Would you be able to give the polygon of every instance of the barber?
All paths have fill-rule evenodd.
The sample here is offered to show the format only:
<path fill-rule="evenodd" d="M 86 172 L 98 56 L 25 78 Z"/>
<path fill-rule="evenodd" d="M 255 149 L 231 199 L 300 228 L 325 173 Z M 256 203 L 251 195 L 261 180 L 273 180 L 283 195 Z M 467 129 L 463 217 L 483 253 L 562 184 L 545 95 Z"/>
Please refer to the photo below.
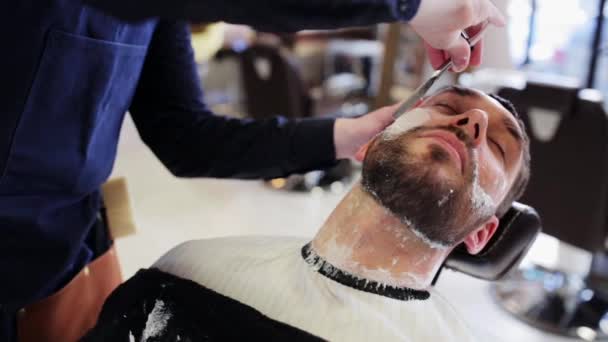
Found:
<path fill-rule="evenodd" d="M 202 22 L 226 21 L 232 23 L 250 25 L 260 30 L 289 32 L 305 29 L 328 29 L 346 26 L 362 26 L 381 22 L 408 21 L 416 32 L 423 38 L 432 66 L 437 69 L 450 58 L 454 64 L 453 71 L 460 72 L 470 66 L 478 66 L 481 61 L 482 44 L 477 44 L 471 57 L 470 44 L 460 35 L 465 30 L 470 36 L 476 33 L 478 25 L 486 21 L 500 27 L 505 26 L 505 18 L 490 0 L 381 0 L 377 1 L 365 0 L 361 1 L 345 0 L 268 0 L 262 5 L 255 1 L 191 0 L 84 0 L 120 18 L 132 21 L 155 17 L 162 17 L 168 19 L 181 19 Z"/>
<path fill-rule="evenodd" d="M 115 157 L 119 133 L 125 112 L 129 111 L 143 140 L 170 171 L 178 177 L 272 178 L 332 165 L 336 159 L 352 157 L 359 147 L 391 122 L 392 108 L 384 108 L 357 119 L 289 120 L 278 118 L 263 121 L 239 120 L 216 116 L 205 106 L 193 56 L 186 19 L 208 22 L 223 21 L 250 25 L 263 30 L 292 31 L 310 28 L 332 28 L 408 20 L 428 44 L 432 62 L 436 66 L 447 58 L 453 58 L 458 72 L 470 64 L 479 64 L 480 48 L 472 56 L 460 33 L 462 29 L 474 30 L 475 25 L 487 19 L 498 26 L 503 24 L 502 17 L 488 0 L 383 0 L 267 0 L 262 7 L 255 1 L 215 0 L 97 0 L 90 3 L 118 16 L 114 17 L 79 0 L 21 0 L 4 5 L 0 15 L 0 36 L 5 47 L 0 59 L 4 79 L 0 86 L 0 308 L 0 340 L 74 340 L 94 324 L 98 310 L 106 297 L 120 281 L 116 258 L 103 216 L 100 186 L 110 174 Z"/>

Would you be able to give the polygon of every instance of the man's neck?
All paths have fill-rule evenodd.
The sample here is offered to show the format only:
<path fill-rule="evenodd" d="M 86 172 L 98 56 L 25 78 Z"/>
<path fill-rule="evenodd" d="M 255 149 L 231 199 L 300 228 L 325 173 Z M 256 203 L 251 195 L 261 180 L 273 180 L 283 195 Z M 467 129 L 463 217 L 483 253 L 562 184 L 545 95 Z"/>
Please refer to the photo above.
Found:
<path fill-rule="evenodd" d="M 404 287 L 421 290 L 428 288 L 441 264 L 451 249 L 437 249 L 430 246 L 417 236 L 404 224 L 379 204 L 357 183 L 332 213 L 312 242 L 312 247 L 317 254 L 335 267 L 356 277 L 395 287 Z"/>

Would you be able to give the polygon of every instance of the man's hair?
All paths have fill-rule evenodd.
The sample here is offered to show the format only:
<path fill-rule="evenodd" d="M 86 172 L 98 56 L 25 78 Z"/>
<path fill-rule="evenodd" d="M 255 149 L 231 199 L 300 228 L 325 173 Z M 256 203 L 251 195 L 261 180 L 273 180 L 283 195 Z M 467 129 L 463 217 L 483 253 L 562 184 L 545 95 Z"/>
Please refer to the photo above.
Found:
<path fill-rule="evenodd" d="M 530 159 L 529 138 L 527 134 L 525 125 L 514 106 L 511 102 L 495 94 L 487 94 L 497 101 L 514 116 L 521 130 L 523 139 L 522 144 L 522 148 L 523 156 L 522 165 L 509 191 L 501 203 L 497 206 L 496 214 L 500 219 L 510 208 L 513 202 L 518 200 L 524 193 L 530 178 Z"/>

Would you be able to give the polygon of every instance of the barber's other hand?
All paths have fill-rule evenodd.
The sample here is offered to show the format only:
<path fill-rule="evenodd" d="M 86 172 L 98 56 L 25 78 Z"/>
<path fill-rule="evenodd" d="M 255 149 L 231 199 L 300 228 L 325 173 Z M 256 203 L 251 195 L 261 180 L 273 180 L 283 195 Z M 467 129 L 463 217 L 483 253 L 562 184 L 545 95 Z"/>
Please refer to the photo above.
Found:
<path fill-rule="evenodd" d="M 451 58 L 454 64 L 453 70 L 460 73 L 470 65 L 477 66 L 481 62 L 482 40 L 477 44 L 472 53 L 466 40 L 461 36 L 461 32 L 465 31 L 471 36 L 477 32 L 481 23 L 487 21 L 491 24 L 502 27 L 506 22 L 504 17 L 490 0 L 422 0 L 417 13 L 410 23 L 415 31 L 423 38 L 432 66 L 436 69 Z"/>
<path fill-rule="evenodd" d="M 399 104 L 381 108 L 373 112 L 357 118 L 340 118 L 336 120 L 334 127 L 334 140 L 336 152 L 336 158 L 341 159 L 354 158 L 358 150 L 394 121 L 393 114 L 397 109 Z"/>

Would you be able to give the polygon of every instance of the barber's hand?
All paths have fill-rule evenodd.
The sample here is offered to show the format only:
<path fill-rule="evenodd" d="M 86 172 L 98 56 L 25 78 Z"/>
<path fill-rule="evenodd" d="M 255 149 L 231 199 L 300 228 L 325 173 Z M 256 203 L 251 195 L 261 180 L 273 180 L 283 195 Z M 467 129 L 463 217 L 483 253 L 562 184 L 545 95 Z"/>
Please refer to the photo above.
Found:
<path fill-rule="evenodd" d="M 336 151 L 336 158 L 339 159 L 355 158 L 355 155 L 359 149 L 394 121 L 393 114 L 397 109 L 400 104 L 381 108 L 366 115 L 356 118 L 341 118 L 336 120 L 334 127 L 334 140 Z"/>
<path fill-rule="evenodd" d="M 467 41 L 461 36 L 461 32 L 465 31 L 471 36 L 478 32 L 480 24 L 486 21 L 500 27 L 505 26 L 505 18 L 490 0 L 422 0 L 417 13 L 410 23 L 415 31 L 423 38 L 432 66 L 437 69 L 450 58 L 454 64 L 453 70 L 460 73 L 470 65 L 477 66 L 481 62 L 482 40 L 477 44 L 472 53 Z"/>

